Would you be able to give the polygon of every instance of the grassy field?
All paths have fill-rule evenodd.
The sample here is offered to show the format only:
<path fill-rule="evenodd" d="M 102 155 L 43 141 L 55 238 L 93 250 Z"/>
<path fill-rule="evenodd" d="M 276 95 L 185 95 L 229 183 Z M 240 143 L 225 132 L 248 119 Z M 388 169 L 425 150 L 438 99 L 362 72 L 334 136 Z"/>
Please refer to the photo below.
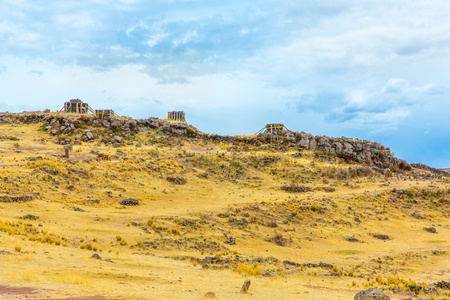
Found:
<path fill-rule="evenodd" d="M 276 151 L 267 146 L 237 152 L 228 150 L 233 145 L 165 136 L 156 131 L 142 132 L 134 136 L 130 144 L 117 148 L 96 143 L 74 145 L 69 159 L 63 157 L 64 151 L 39 124 L 20 125 L 0 124 L 0 224 L 0 285 L 36 288 L 33 295 L 36 299 L 100 296 L 117 299 L 203 299 L 206 292 L 213 292 L 218 299 L 352 299 L 358 291 L 372 287 L 382 288 L 392 299 L 403 299 L 413 291 L 423 296 L 425 287 L 450 277 L 450 187 L 446 179 L 432 180 L 417 180 L 408 173 L 396 174 L 388 179 L 367 167 L 344 163 L 337 160 L 333 163 L 319 160 L 309 151 Z M 252 280 L 248 295 L 239 292 L 246 278 Z M 124 198 L 139 201 L 138 206 L 122 205 Z M 283 187 L 310 188 L 298 193 L 286 191 Z M 99 153 L 109 154 L 110 161 L 98 160 Z M 450 297 L 450 291 L 441 289 L 439 298 Z M 96 253 L 101 259 L 91 258 Z"/>

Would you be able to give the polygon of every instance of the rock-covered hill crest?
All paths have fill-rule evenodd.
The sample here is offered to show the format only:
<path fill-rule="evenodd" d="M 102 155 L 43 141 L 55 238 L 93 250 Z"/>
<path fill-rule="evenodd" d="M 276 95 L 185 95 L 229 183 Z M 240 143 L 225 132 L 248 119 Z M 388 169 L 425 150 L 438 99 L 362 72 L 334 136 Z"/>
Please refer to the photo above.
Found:
<path fill-rule="evenodd" d="M 0 113 L 0 123 L 7 124 L 15 124 L 42 123 L 43 129 L 53 136 L 53 142 L 59 144 L 77 144 L 96 141 L 102 143 L 118 146 L 133 138 L 135 134 L 141 131 L 159 130 L 164 135 L 231 143 L 234 150 L 243 150 L 247 147 L 271 144 L 275 148 L 281 149 L 294 148 L 314 151 L 315 155 L 323 158 L 336 157 L 347 161 L 376 166 L 380 168 L 389 168 L 393 171 L 404 170 L 410 170 L 411 166 L 406 161 L 396 158 L 388 148 L 376 142 L 343 137 L 338 138 L 323 136 L 316 136 L 302 132 L 295 132 L 288 130 L 280 130 L 272 132 L 265 132 L 250 136 L 227 136 L 202 133 L 193 126 L 182 122 L 175 122 L 154 117 L 146 119 L 134 119 L 127 117 L 109 117 L 103 120 L 94 115 L 80 115 L 43 112 L 25 112 L 21 113 Z"/>

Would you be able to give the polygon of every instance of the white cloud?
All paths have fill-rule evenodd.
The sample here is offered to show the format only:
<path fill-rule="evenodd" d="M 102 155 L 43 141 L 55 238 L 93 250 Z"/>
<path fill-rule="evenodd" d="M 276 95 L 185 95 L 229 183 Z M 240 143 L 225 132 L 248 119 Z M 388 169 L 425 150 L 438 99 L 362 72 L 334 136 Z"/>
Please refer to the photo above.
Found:
<path fill-rule="evenodd" d="M 242 35 L 246 35 L 251 31 L 247 28 L 243 28 L 240 30 L 240 34 Z"/>
<path fill-rule="evenodd" d="M 395 108 L 382 112 L 378 112 L 374 113 L 362 111 L 355 114 L 351 120 L 345 121 L 343 122 L 343 126 L 355 129 L 359 129 L 370 130 L 371 134 L 388 132 L 393 131 L 397 131 L 399 130 L 397 126 L 405 119 L 411 116 L 411 112 L 407 109 L 400 107 L 402 108 Z"/>
<path fill-rule="evenodd" d="M 62 26 L 68 29 L 68 28 L 78 30 L 85 30 L 93 28 L 100 25 L 97 22 L 95 18 L 90 12 L 86 11 L 77 11 L 77 12 L 65 14 L 58 15 L 56 18 L 56 26 Z"/>
<path fill-rule="evenodd" d="M 406 92 L 409 88 L 409 84 L 406 80 L 399 78 L 392 78 L 388 80 L 387 85 L 383 88 L 382 93 L 399 93 Z"/>
<path fill-rule="evenodd" d="M 147 41 L 147 45 L 150 47 L 154 47 L 155 46 L 160 42 L 167 38 L 168 36 L 168 34 L 166 33 L 158 33 L 153 35 L 152 35 L 150 39 Z"/>
<path fill-rule="evenodd" d="M 191 30 L 193 31 L 186 32 L 180 39 L 176 39 L 173 41 L 173 45 L 176 47 L 180 45 L 186 44 L 191 41 L 194 41 L 198 39 L 198 34 L 197 30 Z"/>

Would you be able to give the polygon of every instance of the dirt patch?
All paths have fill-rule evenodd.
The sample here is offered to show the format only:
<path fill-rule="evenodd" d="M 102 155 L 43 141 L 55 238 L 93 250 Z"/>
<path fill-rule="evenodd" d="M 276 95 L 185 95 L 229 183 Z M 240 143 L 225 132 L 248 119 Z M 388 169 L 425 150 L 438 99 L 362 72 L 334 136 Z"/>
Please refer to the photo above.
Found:
<path fill-rule="evenodd" d="M 3 299 L 49 299 L 45 294 L 45 291 L 41 290 L 37 288 L 27 287 L 0 286 L 0 298 Z M 119 299 L 109 299 L 99 296 L 93 296 L 89 297 L 79 297 L 59 298 L 55 299 L 51 298 L 53 300 L 121 300 Z M 8 297 L 8 295 L 11 296 L 12 297 Z"/>
<path fill-rule="evenodd" d="M 351 294 L 355 293 L 356 295 L 357 291 L 349 289 L 330 288 L 329 287 L 319 286 L 308 285 L 304 285 L 304 287 L 316 290 L 325 291 L 338 292 L 342 293 L 340 292 Z"/>
<path fill-rule="evenodd" d="M 20 150 L 24 152 L 33 152 L 48 151 L 48 148 L 44 147 L 40 147 L 26 146 L 20 146 L 19 148 L 15 148 L 12 150 Z M 20 145 L 20 140 L 19 143 Z"/>
<path fill-rule="evenodd" d="M 95 296 L 93 297 L 74 298 L 67 298 L 53 299 L 56 300 L 107 300 L 109 299 L 98 296 Z M 116 299 L 114 300 L 118 300 L 120 299 Z"/>
<path fill-rule="evenodd" d="M 38 290 L 34 288 L 24 287 L 16 287 L 4 286 L 0 286 L 0 295 L 32 295 Z"/>
<path fill-rule="evenodd" d="M 220 154 L 224 152 L 224 151 L 219 150 L 215 149 L 207 148 L 209 147 L 193 146 L 189 146 L 185 149 L 194 152 L 198 154 L 203 154 L 214 153 L 214 154 L 218 153 Z"/>

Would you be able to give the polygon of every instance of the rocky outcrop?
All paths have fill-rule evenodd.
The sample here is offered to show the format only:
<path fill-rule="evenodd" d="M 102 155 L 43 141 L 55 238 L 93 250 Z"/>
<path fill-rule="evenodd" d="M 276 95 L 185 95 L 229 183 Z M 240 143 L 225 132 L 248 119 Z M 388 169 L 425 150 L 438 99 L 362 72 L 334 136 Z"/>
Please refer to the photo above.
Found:
<path fill-rule="evenodd" d="M 433 173 L 449 177 L 450 176 L 450 172 L 443 170 L 438 169 L 430 167 L 421 163 L 412 163 L 411 166 L 418 169 L 422 169 Z"/>
<path fill-rule="evenodd" d="M 405 161 L 394 157 L 393 153 L 389 149 L 378 143 L 364 140 L 354 139 L 344 137 L 338 138 L 323 136 L 316 136 L 303 132 L 297 133 L 287 130 L 270 133 L 266 132 L 258 135 L 257 140 L 263 142 L 274 141 L 279 146 L 293 146 L 302 149 L 314 151 L 317 156 L 331 156 L 346 160 L 369 165 L 384 169 L 389 167 L 392 171 L 403 170 L 410 170 L 411 166 Z"/>
<path fill-rule="evenodd" d="M 355 139 L 351 139 L 343 137 L 341 138 L 335 138 L 323 136 L 313 136 L 302 132 L 300 134 L 300 138 L 297 144 L 298 148 L 309 150 L 317 150 L 325 154 L 331 154 L 344 159 L 361 163 L 365 163 L 379 167 L 384 167 L 388 165 L 397 166 L 401 165 L 401 161 L 394 157 L 390 149 L 385 147 L 379 143 Z M 403 167 L 407 169 L 407 164 Z"/>

